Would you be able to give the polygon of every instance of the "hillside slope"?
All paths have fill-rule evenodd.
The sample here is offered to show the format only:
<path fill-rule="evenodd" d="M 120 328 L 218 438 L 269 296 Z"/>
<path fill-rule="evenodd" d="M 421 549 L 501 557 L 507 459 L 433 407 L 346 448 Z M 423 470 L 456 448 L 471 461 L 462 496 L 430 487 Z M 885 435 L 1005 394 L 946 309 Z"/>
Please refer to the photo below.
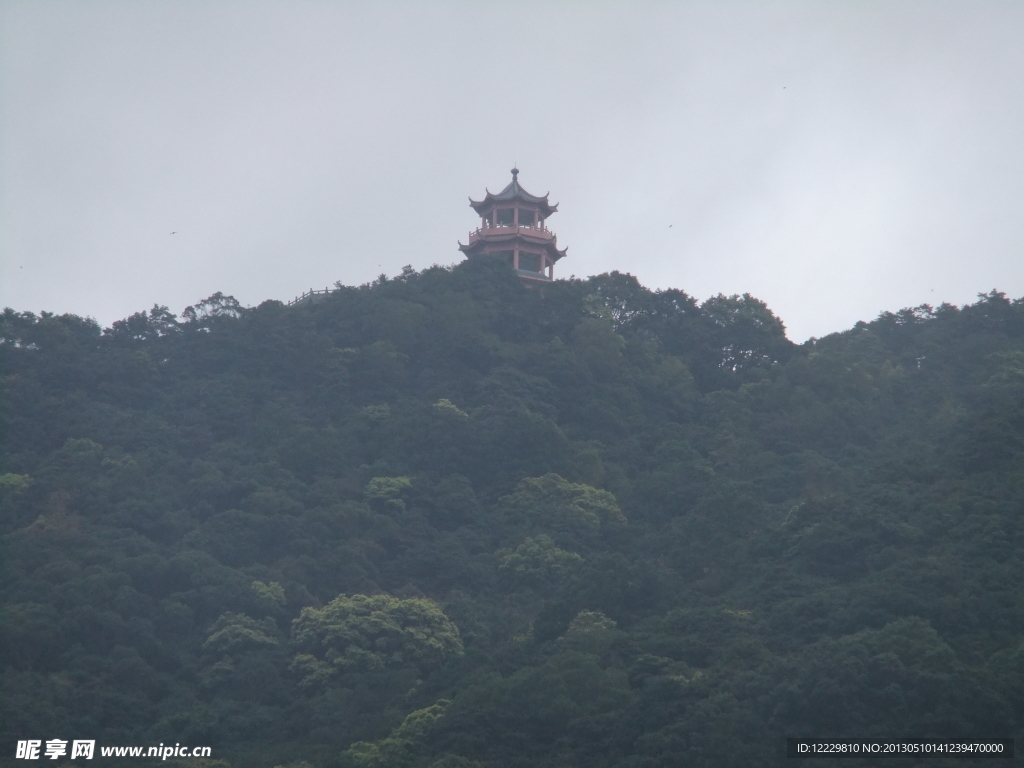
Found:
<path fill-rule="evenodd" d="M 320 302 L 289 307 L 270 301 L 247 311 L 219 293 L 177 318 L 159 307 L 103 329 L 83 318 L 6 312 L 0 320 L 3 443 L 0 461 L 2 744 L 28 738 L 96 739 L 99 744 L 203 744 L 234 766 L 538 766 L 776 766 L 784 737 L 1012 737 L 1024 733 L 1024 303 L 993 292 L 970 306 L 909 309 L 797 347 L 765 305 L 750 297 L 717 297 L 700 305 L 681 291 L 652 292 L 618 273 L 526 291 L 506 266 L 479 261 L 339 290 Z"/>

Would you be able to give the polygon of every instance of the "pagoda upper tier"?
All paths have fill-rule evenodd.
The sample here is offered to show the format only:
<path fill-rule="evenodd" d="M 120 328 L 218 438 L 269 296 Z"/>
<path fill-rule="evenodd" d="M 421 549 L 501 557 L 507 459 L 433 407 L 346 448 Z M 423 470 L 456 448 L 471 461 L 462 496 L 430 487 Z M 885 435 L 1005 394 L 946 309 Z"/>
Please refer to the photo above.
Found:
<path fill-rule="evenodd" d="M 505 259 L 525 281 L 531 284 L 553 281 L 553 264 L 566 254 L 566 249 L 558 250 L 556 234 L 547 229 L 545 221 L 559 207 L 549 203 L 547 194 L 541 197 L 530 194 L 518 182 L 518 169 L 512 168 L 512 182 L 496 195 L 487 191 L 483 201 L 470 200 L 470 204 L 481 217 L 481 226 L 469 234 L 469 243 L 458 248 L 470 258 L 489 255 Z"/>
<path fill-rule="evenodd" d="M 543 219 L 558 211 L 558 204 L 551 205 L 548 200 L 549 192 L 542 197 L 533 195 L 522 188 L 518 181 L 518 168 L 513 168 L 511 172 L 513 179 L 499 194 L 494 194 L 485 189 L 486 194 L 483 201 L 475 201 L 470 198 L 470 204 L 479 215 L 484 216 L 487 209 L 492 208 L 498 203 L 517 201 L 539 208 Z"/>

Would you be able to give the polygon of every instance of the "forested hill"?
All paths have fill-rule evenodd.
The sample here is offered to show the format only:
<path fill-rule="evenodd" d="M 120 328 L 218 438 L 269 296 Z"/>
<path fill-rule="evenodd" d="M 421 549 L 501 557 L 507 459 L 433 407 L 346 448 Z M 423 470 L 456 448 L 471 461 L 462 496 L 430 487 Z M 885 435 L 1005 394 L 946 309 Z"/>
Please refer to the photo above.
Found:
<path fill-rule="evenodd" d="M 302 768 L 659 768 L 781 765 L 785 737 L 1024 737 L 1024 302 L 992 292 L 970 306 L 907 309 L 800 346 L 786 340 L 782 323 L 754 297 L 717 297 L 700 304 L 681 291 L 651 292 L 621 273 L 526 290 L 508 267 L 484 260 L 400 275 L 292 307 L 271 300 L 249 310 L 218 294 L 176 317 L 160 307 L 101 329 L 89 319 L 5 311 L 0 328 L 2 379 L 0 697 L 3 758 L 12 763 L 16 739 L 95 739 L 98 745 L 204 744 L 233 768 L 307 764 Z"/>

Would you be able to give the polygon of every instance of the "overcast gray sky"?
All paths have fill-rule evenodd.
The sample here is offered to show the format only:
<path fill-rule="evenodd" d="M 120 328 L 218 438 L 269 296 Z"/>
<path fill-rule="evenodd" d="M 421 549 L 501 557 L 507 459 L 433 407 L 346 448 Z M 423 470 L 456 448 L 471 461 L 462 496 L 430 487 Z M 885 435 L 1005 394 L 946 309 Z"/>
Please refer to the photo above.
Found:
<path fill-rule="evenodd" d="M 105 324 L 158 303 L 180 309 L 220 290 L 250 305 L 334 283 L 361 284 L 380 274 L 460 261 L 456 242 L 477 224 L 466 198 L 502 189 L 515 162 L 524 188 L 561 204 L 550 225 L 570 254 L 556 266 L 556 277 L 628 270 L 650 288 L 680 287 L 696 297 L 748 292 L 767 301 L 797 341 L 843 329 L 881 312 L 924 303 L 965 303 L 993 287 L 1019 298 L 1024 288 L 1024 2 L 514 2 L 61 2 L 0 0 L 0 306 L 90 315 Z"/>

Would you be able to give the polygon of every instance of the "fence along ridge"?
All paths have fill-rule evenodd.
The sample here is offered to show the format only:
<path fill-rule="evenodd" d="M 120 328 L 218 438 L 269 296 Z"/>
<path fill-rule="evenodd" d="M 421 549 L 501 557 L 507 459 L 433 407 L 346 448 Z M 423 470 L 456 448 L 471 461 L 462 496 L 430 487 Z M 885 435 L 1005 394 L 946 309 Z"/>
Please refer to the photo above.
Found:
<path fill-rule="evenodd" d="M 326 295 L 336 290 L 329 287 L 322 290 L 312 288 L 307 292 L 302 293 L 302 294 L 289 302 L 288 302 L 286 306 L 293 306 L 307 299 L 317 295 Z"/>

